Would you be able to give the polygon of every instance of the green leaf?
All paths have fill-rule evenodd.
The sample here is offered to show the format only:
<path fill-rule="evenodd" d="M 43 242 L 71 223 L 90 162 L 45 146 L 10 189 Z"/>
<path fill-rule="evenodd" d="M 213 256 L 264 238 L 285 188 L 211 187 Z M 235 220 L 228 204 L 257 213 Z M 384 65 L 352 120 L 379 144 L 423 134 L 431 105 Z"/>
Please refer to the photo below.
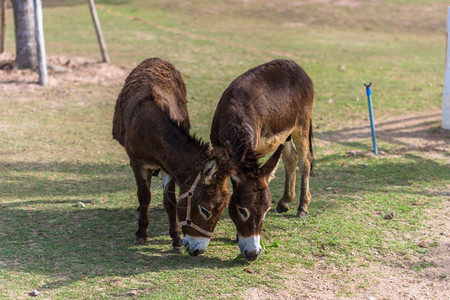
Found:
<path fill-rule="evenodd" d="M 266 245 L 265 244 L 265 248 L 278 248 L 279 246 L 279 242 L 275 241 L 270 244 Z"/>
<path fill-rule="evenodd" d="M 279 242 L 275 241 L 269 244 L 265 244 L 262 240 L 260 240 L 260 244 L 263 249 L 266 250 L 266 248 L 278 248 L 279 246 Z"/>

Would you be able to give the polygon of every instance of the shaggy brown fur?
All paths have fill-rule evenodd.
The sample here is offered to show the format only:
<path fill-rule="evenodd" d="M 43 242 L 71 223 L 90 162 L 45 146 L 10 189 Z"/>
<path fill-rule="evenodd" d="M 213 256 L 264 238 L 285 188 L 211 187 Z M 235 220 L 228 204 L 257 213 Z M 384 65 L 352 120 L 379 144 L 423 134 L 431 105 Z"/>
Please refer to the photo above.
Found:
<path fill-rule="evenodd" d="M 210 145 L 190 135 L 185 85 L 180 74 L 170 63 L 157 58 L 152 58 L 144 61 L 130 73 L 117 100 L 113 120 L 113 137 L 126 149 L 135 177 L 138 190 L 139 208 L 139 227 L 136 233 L 136 243 L 145 242 L 148 223 L 148 209 L 150 198 L 151 175 L 161 169 L 163 170 L 164 195 L 164 206 L 169 218 L 170 230 L 174 248 L 181 252 L 182 242 L 177 223 L 186 219 L 186 198 L 176 205 L 175 183 L 180 186 L 180 194 L 189 190 L 198 174 L 202 172 L 202 178 L 194 191 L 191 215 L 192 221 L 203 229 L 212 232 L 222 212 L 228 204 L 229 196 L 226 181 L 231 170 L 226 151 L 222 149 L 211 150 Z M 183 226 L 183 233 L 194 237 L 203 235 L 190 227 Z M 208 219 L 200 213 L 200 206 L 211 214 Z"/>
<path fill-rule="evenodd" d="M 157 58 L 151 58 L 144 61 L 130 73 L 126 79 L 125 83 L 116 103 L 113 126 L 113 137 L 124 147 L 125 127 L 125 120 L 123 120 L 123 113 L 126 106 L 132 105 L 131 101 L 135 102 L 141 100 L 152 100 L 160 109 L 163 113 L 185 130 L 189 132 L 190 126 L 187 108 L 186 89 L 180 73 L 171 64 Z"/>
<path fill-rule="evenodd" d="M 295 168 L 298 161 L 301 170 L 302 180 L 300 203 L 297 216 L 304 218 L 307 214 L 307 208 L 311 198 L 309 190 L 309 178 L 313 158 L 311 117 L 314 93 L 313 88 L 313 83 L 304 70 L 293 61 L 280 59 L 269 62 L 251 69 L 234 80 L 224 92 L 217 107 L 213 120 L 210 139 L 214 147 L 230 148 L 231 155 L 238 168 L 232 178 L 234 190 L 229 209 L 230 215 L 237 227 L 239 234 L 245 237 L 260 234 L 264 215 L 271 205 L 271 199 L 268 190 L 270 175 L 274 171 L 282 150 L 286 171 L 286 181 L 285 196 L 279 201 L 277 211 L 282 212 L 288 210 L 287 205 L 294 200 L 295 188 Z M 250 217 L 244 222 L 239 215 L 237 206 L 247 208 L 250 212 Z M 263 167 L 259 167 L 257 159 L 274 151 L 279 147 Z M 285 144 L 284 150 L 278 146 Z"/>

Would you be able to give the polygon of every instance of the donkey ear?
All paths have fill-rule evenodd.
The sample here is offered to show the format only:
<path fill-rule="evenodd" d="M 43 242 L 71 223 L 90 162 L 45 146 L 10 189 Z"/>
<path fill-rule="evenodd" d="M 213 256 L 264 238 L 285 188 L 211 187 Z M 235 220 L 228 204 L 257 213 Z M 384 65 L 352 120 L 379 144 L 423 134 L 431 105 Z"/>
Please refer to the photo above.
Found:
<path fill-rule="evenodd" d="M 275 177 L 275 173 L 283 150 L 285 145 L 281 144 L 268 160 L 260 169 L 260 174 L 263 176 L 267 177 L 269 182 Z"/>
<path fill-rule="evenodd" d="M 217 160 L 214 158 L 215 159 L 208 160 L 205 164 L 202 171 L 202 176 L 204 181 L 206 185 L 212 184 L 215 180 L 215 176 L 217 172 L 218 168 Z"/>

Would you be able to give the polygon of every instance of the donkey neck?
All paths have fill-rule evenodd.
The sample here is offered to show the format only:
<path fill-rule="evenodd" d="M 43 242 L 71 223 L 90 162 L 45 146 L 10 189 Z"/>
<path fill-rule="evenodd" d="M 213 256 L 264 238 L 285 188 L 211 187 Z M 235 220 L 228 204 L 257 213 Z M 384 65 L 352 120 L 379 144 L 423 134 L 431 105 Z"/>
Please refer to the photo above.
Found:
<path fill-rule="evenodd" d="M 175 126 L 171 126 L 164 131 L 163 138 L 165 144 L 164 155 L 166 158 L 164 164 L 164 169 L 175 181 L 179 186 L 186 184 L 192 184 L 200 169 L 199 166 L 202 166 L 208 157 L 207 152 L 209 145 L 204 143 L 192 136 L 187 132 Z"/>
<path fill-rule="evenodd" d="M 224 125 L 226 129 L 222 131 L 221 135 L 226 135 L 221 137 L 222 140 L 229 140 L 236 159 L 240 162 L 256 156 L 256 146 L 259 140 L 259 133 L 257 121 L 250 118 L 242 112 L 246 110 L 239 101 L 232 99 L 232 105 L 230 106 L 229 117 L 232 121 Z"/>

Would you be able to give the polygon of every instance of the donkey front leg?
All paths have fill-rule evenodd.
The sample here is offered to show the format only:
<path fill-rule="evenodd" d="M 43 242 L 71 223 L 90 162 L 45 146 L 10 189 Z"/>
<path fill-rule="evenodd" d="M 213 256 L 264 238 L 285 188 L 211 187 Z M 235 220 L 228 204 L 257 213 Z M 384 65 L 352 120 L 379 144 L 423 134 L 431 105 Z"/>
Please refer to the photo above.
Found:
<path fill-rule="evenodd" d="M 292 140 L 285 142 L 285 148 L 283 149 L 282 158 L 285 168 L 285 186 L 284 193 L 283 197 L 279 201 L 276 210 L 279 214 L 287 211 L 290 209 L 288 207 L 289 203 L 293 202 L 295 197 L 296 173 L 296 168 L 298 160 L 298 156 L 293 143 Z"/>
<path fill-rule="evenodd" d="M 145 243 L 147 236 L 147 231 L 149 220 L 149 206 L 151 198 L 150 194 L 151 178 L 150 170 L 144 167 L 143 164 L 135 160 L 131 160 L 130 164 L 133 170 L 137 186 L 137 194 L 139 202 L 139 206 L 138 211 L 139 211 L 138 228 L 137 233 L 136 231 L 134 244 L 141 244 Z"/>
<path fill-rule="evenodd" d="M 178 225 L 176 204 L 175 184 L 171 177 L 167 173 L 163 172 L 162 175 L 163 187 L 164 203 L 164 207 L 169 219 L 169 232 L 171 237 L 173 241 L 173 247 L 176 253 L 181 254 L 184 252 L 183 242 L 180 236 L 180 231 Z"/>

